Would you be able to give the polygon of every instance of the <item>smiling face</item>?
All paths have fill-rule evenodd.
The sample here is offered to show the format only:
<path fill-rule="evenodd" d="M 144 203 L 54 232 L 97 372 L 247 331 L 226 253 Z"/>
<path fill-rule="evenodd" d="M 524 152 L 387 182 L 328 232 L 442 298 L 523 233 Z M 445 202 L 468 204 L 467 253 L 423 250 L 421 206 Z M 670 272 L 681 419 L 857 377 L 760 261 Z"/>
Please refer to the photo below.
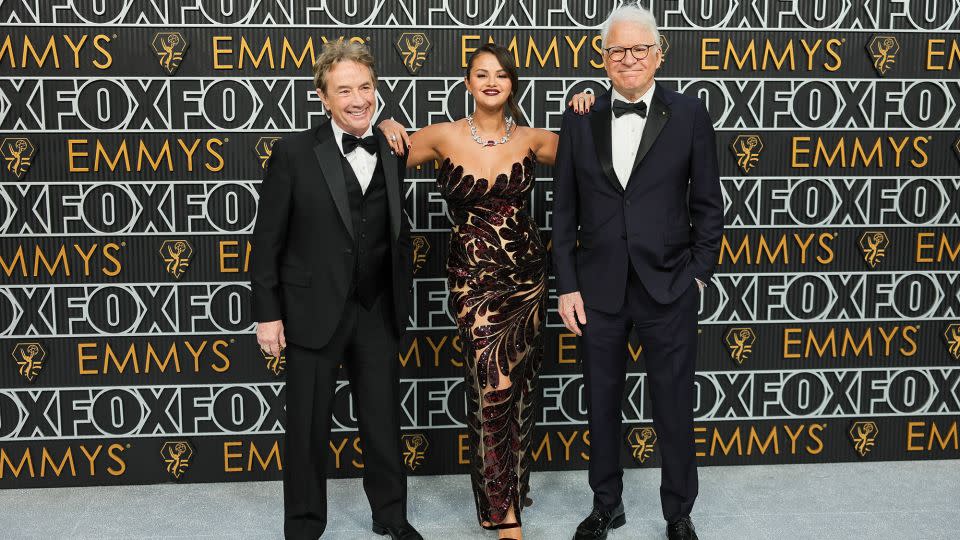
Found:
<path fill-rule="evenodd" d="M 622 60 L 618 61 L 611 60 L 608 53 L 604 52 L 605 69 L 614 87 L 620 94 L 629 99 L 638 98 L 649 89 L 653 82 L 654 76 L 662 61 L 662 50 L 657 46 L 650 49 L 645 59 L 636 61 L 631 51 L 627 51 Z M 657 43 L 652 32 L 642 25 L 628 21 L 618 21 L 611 26 L 606 37 L 604 48 L 617 46 L 629 49 L 639 44 L 648 45 Z"/>
<path fill-rule="evenodd" d="M 493 109 L 501 108 L 506 104 L 513 89 L 511 79 L 508 73 L 493 54 L 487 53 L 481 53 L 474 60 L 468 76 L 465 81 L 467 89 L 475 99 L 478 108 Z"/>
<path fill-rule="evenodd" d="M 317 89 L 318 94 L 331 118 L 345 131 L 356 136 L 362 136 L 370 126 L 375 110 L 375 86 L 370 69 L 360 63 L 348 60 L 335 63 L 325 75 L 326 89 Z"/>

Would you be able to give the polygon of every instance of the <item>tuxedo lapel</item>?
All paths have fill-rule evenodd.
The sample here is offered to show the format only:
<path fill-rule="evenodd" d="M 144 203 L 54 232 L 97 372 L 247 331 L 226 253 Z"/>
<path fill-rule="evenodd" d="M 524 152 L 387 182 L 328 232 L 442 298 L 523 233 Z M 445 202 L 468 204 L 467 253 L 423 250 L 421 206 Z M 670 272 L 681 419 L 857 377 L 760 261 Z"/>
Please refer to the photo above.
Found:
<path fill-rule="evenodd" d="M 669 99 L 664 93 L 660 85 L 656 85 L 641 138 L 631 172 L 631 178 L 667 123 L 671 115 L 667 100 Z"/>
<path fill-rule="evenodd" d="M 319 163 L 323 179 L 330 192 L 344 225 L 352 238 L 354 234 L 345 181 L 340 158 L 341 153 L 329 121 L 317 128 L 317 143 L 314 147 L 314 152 Z"/>
<path fill-rule="evenodd" d="M 390 223 L 393 241 L 395 241 L 399 238 L 401 218 L 400 181 L 398 170 L 397 158 L 387 142 L 384 136 L 379 130 L 375 130 L 378 144 L 378 151 L 384 173 L 390 218 Z"/>
<path fill-rule="evenodd" d="M 617 178 L 612 163 L 611 116 L 612 112 L 611 101 L 611 92 L 608 91 L 597 99 L 590 114 L 590 123 L 597 155 L 603 170 L 607 179 L 617 192 L 623 192 L 623 187 Z"/>

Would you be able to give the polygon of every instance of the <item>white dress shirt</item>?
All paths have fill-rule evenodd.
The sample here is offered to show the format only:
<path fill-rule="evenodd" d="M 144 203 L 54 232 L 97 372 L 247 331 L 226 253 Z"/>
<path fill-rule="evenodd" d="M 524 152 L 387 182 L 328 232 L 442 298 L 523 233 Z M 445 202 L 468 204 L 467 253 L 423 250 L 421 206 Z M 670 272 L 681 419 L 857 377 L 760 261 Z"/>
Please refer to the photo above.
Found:
<path fill-rule="evenodd" d="M 621 185 L 625 188 L 628 183 L 647 119 L 632 113 L 623 115 L 618 118 L 611 113 L 611 141 L 612 159 L 614 170 Z M 646 103 L 649 114 L 656 83 L 636 101 L 642 101 Z M 624 97 L 612 88 L 611 104 L 612 108 L 613 101 L 618 99 L 630 103 L 634 103 Z M 694 278 L 701 292 L 707 285 L 699 279 Z"/>
<path fill-rule="evenodd" d="M 377 165 L 378 156 L 376 153 L 371 154 L 359 146 L 348 154 L 344 154 L 360 184 L 363 193 L 365 193 L 371 181 Z M 334 120 L 330 120 L 336 142 L 343 155 L 343 136 L 345 132 Z M 373 135 L 371 124 L 361 138 Z"/>
<path fill-rule="evenodd" d="M 624 114 L 618 118 L 611 113 L 612 164 L 618 180 L 624 188 L 628 183 L 646 122 L 646 119 L 637 114 Z M 649 111 L 656 84 L 654 83 L 647 92 L 636 101 L 632 102 L 613 89 L 611 99 L 611 108 L 615 99 L 630 103 L 641 101 L 645 102 Z"/>

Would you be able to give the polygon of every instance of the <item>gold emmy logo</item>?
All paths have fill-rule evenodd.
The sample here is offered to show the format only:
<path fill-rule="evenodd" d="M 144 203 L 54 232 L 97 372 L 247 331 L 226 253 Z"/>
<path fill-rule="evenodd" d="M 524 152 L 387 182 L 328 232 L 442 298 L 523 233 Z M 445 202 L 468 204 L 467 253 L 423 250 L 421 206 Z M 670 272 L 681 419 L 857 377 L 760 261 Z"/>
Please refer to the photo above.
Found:
<path fill-rule="evenodd" d="M 864 259 L 871 268 L 875 268 L 886 255 L 886 250 L 889 245 L 889 240 L 885 232 L 881 231 L 865 231 L 861 237 L 859 242 L 860 246 L 864 253 Z"/>
<path fill-rule="evenodd" d="M 952 355 L 955 360 L 960 360 L 960 323 L 955 323 L 948 325 L 944 333 L 945 340 L 948 348 L 948 352 Z"/>
<path fill-rule="evenodd" d="M 668 40 L 665 35 L 661 34 L 660 37 L 661 44 L 660 45 L 661 50 L 663 59 L 665 60 L 670 47 L 670 44 Z"/>
<path fill-rule="evenodd" d="M 189 44 L 180 32 L 157 32 L 151 43 L 152 48 L 158 56 L 160 65 L 166 70 L 168 74 L 173 75 L 179 67 Z"/>
<path fill-rule="evenodd" d="M 643 464 L 654 452 L 657 439 L 656 431 L 651 427 L 638 427 L 632 429 L 627 436 L 628 442 L 632 449 L 632 457 L 639 463 Z"/>
<path fill-rule="evenodd" d="M 0 147 L 0 153 L 4 158 L 6 170 L 18 178 L 21 178 L 28 170 L 31 165 L 36 149 L 32 142 L 28 139 L 23 137 L 15 137 L 11 138 L 4 138 Z"/>
<path fill-rule="evenodd" d="M 402 33 L 395 44 L 397 50 L 400 54 L 403 60 L 403 64 L 411 75 L 416 73 L 423 65 L 427 58 L 427 54 L 431 47 L 431 44 L 424 33 L 418 32 L 412 33 Z"/>
<path fill-rule="evenodd" d="M 960 159 L 960 138 L 958 138 L 955 142 L 953 146 L 956 155 L 959 161 Z"/>
<path fill-rule="evenodd" d="M 412 246 L 413 246 L 412 253 L 414 269 L 414 273 L 418 272 L 424 265 L 427 259 L 427 255 L 430 250 L 430 245 L 425 236 L 418 235 L 411 238 Z"/>
<path fill-rule="evenodd" d="M 402 441 L 404 445 L 403 458 L 404 464 L 412 471 L 416 469 L 421 463 L 425 457 L 425 453 L 428 447 L 428 442 L 426 438 L 423 434 L 406 434 L 402 436 Z"/>
<path fill-rule="evenodd" d="M 161 256 L 166 264 L 166 271 L 178 280 L 181 277 L 188 266 L 191 260 L 193 253 L 193 249 L 189 242 L 185 240 L 165 240 L 160 249 Z"/>
<path fill-rule="evenodd" d="M 272 154 L 272 149 L 275 142 L 281 138 L 279 137 L 262 137 L 258 139 L 255 147 L 255 151 L 260 161 L 260 164 L 263 169 L 266 169 L 267 164 Z"/>
<path fill-rule="evenodd" d="M 276 376 L 280 376 L 285 370 L 285 353 L 283 349 L 281 349 L 279 356 L 275 357 L 266 352 L 261 349 L 261 353 L 266 363 L 266 368 Z"/>
<path fill-rule="evenodd" d="M 743 364 L 753 352 L 753 346 L 756 341 L 756 333 L 750 328 L 731 328 L 725 336 L 725 342 L 729 349 L 731 358 L 739 364 Z"/>
<path fill-rule="evenodd" d="M 166 464 L 166 470 L 173 478 L 179 480 L 189 466 L 194 452 L 192 447 L 188 441 L 170 441 L 163 444 L 161 451 L 161 456 Z"/>
<path fill-rule="evenodd" d="M 892 68 L 896 61 L 896 56 L 900 49 L 900 45 L 897 39 L 892 36 L 874 36 L 869 42 L 867 46 L 867 50 L 873 61 L 873 66 L 880 76 L 884 76 Z"/>
<path fill-rule="evenodd" d="M 733 141 L 730 147 L 737 158 L 737 164 L 745 173 L 749 173 L 752 169 L 756 167 L 759 161 L 759 156 L 763 149 L 763 144 L 759 135 L 739 135 Z"/>
<path fill-rule="evenodd" d="M 33 382 L 38 375 L 43 366 L 46 354 L 46 352 L 40 344 L 35 342 L 19 343 L 15 345 L 12 355 L 17 362 L 19 374 L 30 382 Z"/>
<path fill-rule="evenodd" d="M 878 428 L 875 422 L 869 421 L 860 421 L 854 423 L 850 430 L 850 434 L 855 451 L 862 457 L 872 450 L 876 443 L 876 438 L 878 434 Z"/>

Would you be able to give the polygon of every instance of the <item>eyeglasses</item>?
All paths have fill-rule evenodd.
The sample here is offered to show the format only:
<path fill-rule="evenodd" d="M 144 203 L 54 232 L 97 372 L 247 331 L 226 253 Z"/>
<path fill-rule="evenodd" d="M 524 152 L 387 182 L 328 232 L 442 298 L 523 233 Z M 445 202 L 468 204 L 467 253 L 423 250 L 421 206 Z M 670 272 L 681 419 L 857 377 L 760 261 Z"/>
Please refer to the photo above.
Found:
<path fill-rule="evenodd" d="M 617 62 L 622 61 L 625 57 L 627 51 L 630 51 L 633 58 L 639 61 L 645 59 L 653 48 L 658 46 L 655 44 L 638 44 L 628 48 L 617 46 L 609 47 L 604 49 L 611 60 Z"/>

